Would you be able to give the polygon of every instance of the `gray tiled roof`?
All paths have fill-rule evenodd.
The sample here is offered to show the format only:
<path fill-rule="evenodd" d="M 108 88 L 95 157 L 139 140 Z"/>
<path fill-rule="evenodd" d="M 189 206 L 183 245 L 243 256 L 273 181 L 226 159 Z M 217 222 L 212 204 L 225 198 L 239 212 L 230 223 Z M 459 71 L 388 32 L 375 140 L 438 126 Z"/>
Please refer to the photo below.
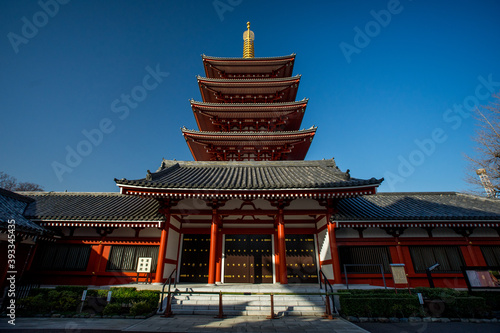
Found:
<path fill-rule="evenodd" d="M 159 205 L 156 200 L 135 196 L 128 196 L 117 193 L 91 193 L 43 192 L 24 192 L 23 194 L 35 200 L 26 210 L 26 215 L 32 219 L 51 220 L 78 221 L 158 221 L 162 220 L 162 216 L 158 211 Z"/>
<path fill-rule="evenodd" d="M 500 200 L 452 192 L 440 193 L 429 192 L 425 193 L 380 193 L 368 196 L 340 199 L 338 207 L 340 212 L 333 217 L 337 221 L 364 221 L 453 220 L 500 220 Z M 26 215 L 34 219 L 66 221 L 159 221 L 163 218 L 158 212 L 159 207 L 156 200 L 134 196 L 123 195 L 115 193 L 20 192 L 34 200 L 26 211 Z M 0 203 L 5 202 L 5 196 L 0 195 Z M 18 206 L 23 208 L 25 204 L 21 201 Z M 32 222 L 28 221 L 32 225 L 43 229 Z M 26 218 L 18 220 L 25 222 Z"/>
<path fill-rule="evenodd" d="M 156 173 L 152 173 L 149 177 L 137 180 L 115 179 L 118 185 L 141 186 L 155 188 L 188 189 L 246 190 L 291 189 L 324 189 L 344 187 L 353 187 L 371 185 L 379 185 L 383 179 L 378 180 L 373 178 L 367 180 L 352 178 L 347 174 L 339 170 L 333 160 L 307 161 L 247 161 L 243 162 L 229 161 L 196 161 L 192 162 L 163 160 L 161 167 Z"/>
<path fill-rule="evenodd" d="M 8 220 L 15 220 L 15 231 L 41 235 L 47 232 L 47 230 L 26 218 L 24 214 L 27 207 L 33 200 L 29 198 L 4 189 L 0 188 L 0 229 L 8 229 Z"/>
<path fill-rule="evenodd" d="M 453 192 L 425 192 L 423 193 L 381 193 L 371 196 L 341 199 L 338 205 L 339 213 L 334 216 L 335 221 L 345 221 L 360 220 L 373 221 L 378 220 L 383 221 L 406 220 L 500 220 L 500 199 L 490 199 L 478 196 Z"/>

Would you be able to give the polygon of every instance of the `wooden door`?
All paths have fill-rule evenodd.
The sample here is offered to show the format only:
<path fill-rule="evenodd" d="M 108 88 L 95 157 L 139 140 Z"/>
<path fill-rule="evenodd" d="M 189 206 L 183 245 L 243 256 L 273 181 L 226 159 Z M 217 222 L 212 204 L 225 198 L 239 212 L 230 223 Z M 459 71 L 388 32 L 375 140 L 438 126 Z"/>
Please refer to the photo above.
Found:
<path fill-rule="evenodd" d="M 224 282 L 229 283 L 273 283 L 272 262 L 272 243 L 270 235 L 226 235 L 225 244 Z"/>
<path fill-rule="evenodd" d="M 314 241 L 313 235 L 294 235 L 290 234 L 285 236 L 286 244 L 286 260 L 288 283 L 318 283 L 318 279 Z"/>
<path fill-rule="evenodd" d="M 200 234 L 187 234 L 183 236 L 182 255 L 181 260 L 180 275 L 179 282 L 193 282 L 208 283 L 208 267 L 210 243 L 210 235 Z"/>

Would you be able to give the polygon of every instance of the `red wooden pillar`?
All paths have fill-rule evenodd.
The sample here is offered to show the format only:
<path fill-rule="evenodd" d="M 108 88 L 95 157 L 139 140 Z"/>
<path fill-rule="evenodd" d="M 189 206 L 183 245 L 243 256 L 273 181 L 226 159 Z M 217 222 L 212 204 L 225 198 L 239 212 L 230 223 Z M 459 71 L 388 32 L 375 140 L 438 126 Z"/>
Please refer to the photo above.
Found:
<path fill-rule="evenodd" d="M 154 283 L 160 284 L 164 282 L 164 277 L 163 279 L 165 261 L 166 251 L 167 246 L 168 232 L 170 225 L 170 208 L 164 208 L 159 211 L 165 216 L 165 220 L 162 227 L 161 234 L 156 271 L 155 278 L 153 282 Z"/>
<path fill-rule="evenodd" d="M 223 238 L 222 231 L 219 227 L 220 227 L 220 221 L 217 221 L 218 223 L 217 241 L 217 245 L 216 268 L 216 283 L 221 283 L 222 261 L 222 242 Z"/>
<path fill-rule="evenodd" d="M 38 241 L 33 247 L 29 258 L 28 263 L 27 261 L 26 271 L 29 271 L 31 267 L 34 257 L 38 248 L 38 243 L 39 245 Z"/>
<path fill-rule="evenodd" d="M 211 235 L 210 240 L 209 268 L 208 277 L 208 284 L 215 284 L 216 278 L 216 267 L 218 243 L 217 241 L 218 239 L 217 235 L 218 233 L 218 220 L 217 209 L 212 209 Z"/>
<path fill-rule="evenodd" d="M 399 237 L 397 237 L 395 238 L 396 242 L 396 246 L 397 254 L 399 259 L 399 263 L 402 263 L 406 265 L 404 266 L 407 266 L 407 262 L 406 264 L 403 253 L 401 247 Z"/>
<path fill-rule="evenodd" d="M 99 243 L 97 251 L 97 259 L 95 262 L 92 274 L 91 283 L 92 285 L 96 285 L 97 281 L 97 273 L 99 272 L 101 260 L 102 258 L 104 247 L 103 241 L 104 237 L 103 236 Z"/>
<path fill-rule="evenodd" d="M 275 230 L 273 234 L 274 240 L 274 247 L 275 271 L 275 275 L 276 279 L 275 282 L 280 282 L 280 260 L 279 255 L 278 236 L 278 230 L 276 227 Z"/>
<path fill-rule="evenodd" d="M 279 268 L 280 284 L 287 284 L 288 282 L 287 278 L 286 259 L 286 249 L 285 230 L 283 212 L 283 208 L 279 208 L 277 218 L 278 240 L 278 244 L 279 264 Z"/>
<path fill-rule="evenodd" d="M 470 241 L 469 237 L 466 237 L 467 245 L 467 250 L 471 259 L 473 266 L 479 266 L 479 263 L 475 253 L 472 245 L 472 241 Z"/>
<path fill-rule="evenodd" d="M 329 238 L 330 249 L 333 269 L 334 279 L 334 284 L 341 284 L 342 282 L 341 272 L 340 261 L 338 250 L 338 246 L 337 244 L 335 231 L 336 223 L 329 220 L 332 215 L 332 210 L 328 208 L 327 221 L 327 226 Z"/>

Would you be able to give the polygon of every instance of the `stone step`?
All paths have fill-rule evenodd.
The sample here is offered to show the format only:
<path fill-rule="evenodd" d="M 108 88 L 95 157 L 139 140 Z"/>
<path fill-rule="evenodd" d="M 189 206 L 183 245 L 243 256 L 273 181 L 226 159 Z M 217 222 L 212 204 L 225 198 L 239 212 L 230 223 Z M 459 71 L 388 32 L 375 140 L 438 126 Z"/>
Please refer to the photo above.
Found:
<path fill-rule="evenodd" d="M 274 300 L 274 305 L 277 306 L 281 305 L 286 306 L 314 306 L 320 304 L 325 304 L 324 300 L 320 298 L 315 300 L 292 301 L 280 300 Z M 219 299 L 207 300 L 200 299 L 196 298 L 192 299 L 178 299 L 174 297 L 172 300 L 172 304 L 182 304 L 186 305 L 190 304 L 197 305 L 201 304 L 212 305 L 219 305 Z M 222 303 L 228 305 L 239 304 L 256 305 L 265 304 L 269 304 L 272 302 L 268 299 L 264 300 L 242 300 L 244 299 L 236 300 L 228 300 L 222 297 Z"/>
<path fill-rule="evenodd" d="M 280 316 L 321 316 L 325 311 L 325 305 L 324 298 L 320 295 L 307 295 L 301 296 L 289 295 L 283 295 L 279 296 L 274 296 L 274 313 Z M 271 310 L 270 305 L 270 295 L 223 295 L 223 311 L 225 315 L 269 315 Z M 175 314 L 217 315 L 219 311 L 219 295 L 198 294 L 194 293 L 187 295 L 175 295 L 172 300 L 172 312 Z M 166 306 L 166 297 L 164 303 L 164 309 Z"/>
<path fill-rule="evenodd" d="M 223 308 L 223 314 L 227 316 L 266 316 L 270 315 L 270 309 L 264 310 L 256 310 L 252 311 L 244 310 L 237 310 L 227 309 Z M 309 311 L 305 310 L 301 311 L 279 311 L 275 310 L 274 314 L 278 316 L 303 316 L 320 317 L 324 315 L 324 311 Z M 178 315 L 208 315 L 215 316 L 219 313 L 218 310 L 206 310 L 190 309 L 172 309 L 173 314 Z"/>
<path fill-rule="evenodd" d="M 287 301 L 296 302 L 309 301 L 313 301 L 324 296 L 320 295 L 305 296 L 290 296 L 274 295 L 274 301 Z M 198 300 L 219 300 L 219 295 L 215 294 L 211 295 L 205 294 L 181 294 L 179 295 L 174 295 L 175 298 L 181 300 L 188 300 L 194 297 Z M 240 300 L 243 298 L 247 300 L 269 300 L 271 295 L 236 295 L 224 294 L 223 297 L 224 300 Z"/>

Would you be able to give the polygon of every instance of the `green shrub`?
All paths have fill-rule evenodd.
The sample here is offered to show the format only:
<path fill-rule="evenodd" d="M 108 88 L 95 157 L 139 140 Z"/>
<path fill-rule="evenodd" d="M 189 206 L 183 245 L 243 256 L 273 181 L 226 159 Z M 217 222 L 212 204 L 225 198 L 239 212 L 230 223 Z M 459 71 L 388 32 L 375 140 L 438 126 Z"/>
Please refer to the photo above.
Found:
<path fill-rule="evenodd" d="M 107 293 L 108 295 L 109 290 L 99 289 L 89 289 L 91 290 L 87 290 L 87 297 L 91 296 L 94 297 L 103 297 L 107 298 Z"/>
<path fill-rule="evenodd" d="M 83 292 L 83 291 L 87 289 L 87 286 L 56 286 L 55 289 L 56 291 L 60 291 L 60 292 L 64 291 L 68 291 L 73 292 L 81 296 Z"/>
<path fill-rule="evenodd" d="M 137 292 L 137 299 L 141 301 L 145 301 L 149 304 L 148 305 L 152 310 L 158 307 L 159 303 L 160 292 L 159 291 L 147 290 L 142 290 Z"/>
<path fill-rule="evenodd" d="M 457 297 L 467 297 L 468 295 L 466 291 L 460 291 L 452 289 L 446 288 L 431 288 L 420 287 L 413 289 L 413 293 L 421 293 L 424 298 L 434 300 L 444 300 Z"/>
<path fill-rule="evenodd" d="M 470 318 L 481 317 L 485 315 L 487 309 L 485 299 L 480 297 L 458 297 L 450 299 L 445 303 L 445 311 L 442 316 L 451 317 L 455 317 Z"/>
<path fill-rule="evenodd" d="M 34 288 L 29 291 L 29 296 L 35 296 L 41 294 L 44 296 L 47 296 L 48 292 L 52 289 L 44 288 Z"/>
<path fill-rule="evenodd" d="M 46 298 L 43 293 L 40 293 L 35 296 L 30 296 L 23 299 L 19 300 L 19 304 L 22 308 L 22 312 L 29 314 L 42 314 L 50 312 L 50 306 Z"/>
<path fill-rule="evenodd" d="M 77 294 L 76 292 L 68 291 L 60 291 L 57 299 L 55 302 L 53 310 L 57 310 L 65 312 L 70 311 L 76 311 L 78 306 L 80 303 L 80 299 L 81 295 Z"/>
<path fill-rule="evenodd" d="M 474 291 L 470 293 L 471 296 L 480 297 L 485 299 L 486 306 L 488 311 L 500 311 L 500 292 L 496 291 L 492 292 L 493 291 Z"/>
<path fill-rule="evenodd" d="M 141 301 L 146 301 L 150 306 L 155 307 L 158 305 L 159 299 L 159 291 L 145 290 L 140 290 L 138 291 L 134 288 L 111 288 L 112 294 L 111 303 L 118 303 L 126 305 L 132 305 Z"/>
<path fill-rule="evenodd" d="M 151 304 L 146 301 L 142 301 L 135 303 L 130 309 L 130 315 L 134 316 L 150 314 L 152 312 L 156 309 L 156 306 L 152 307 Z"/>
<path fill-rule="evenodd" d="M 138 291 L 134 288 L 123 288 L 115 287 L 111 289 L 112 293 L 111 302 L 104 307 L 109 290 L 87 290 L 87 301 L 84 307 L 94 313 L 101 313 L 110 315 L 119 314 L 126 314 L 133 308 L 134 315 L 146 314 L 151 312 L 158 307 L 159 299 L 159 291 L 143 290 Z M 25 314 L 48 313 L 52 311 L 65 312 L 75 312 L 80 304 L 83 291 L 86 287 L 78 286 L 60 286 L 53 289 L 33 289 L 30 296 L 20 301 L 21 312 Z"/>
<path fill-rule="evenodd" d="M 118 315 L 122 314 L 126 312 L 126 309 L 123 309 L 121 304 L 117 303 L 110 303 L 108 304 L 107 304 L 103 311 L 103 315 Z"/>
<path fill-rule="evenodd" d="M 134 302 L 138 301 L 138 293 L 135 287 L 127 287 L 123 288 L 119 287 L 113 287 L 109 290 L 112 290 L 111 303 L 130 304 L 134 303 Z"/>
<path fill-rule="evenodd" d="M 399 289 L 397 296 L 393 289 L 352 290 L 339 290 L 340 295 L 341 313 L 347 316 L 361 316 L 376 317 L 383 316 L 388 317 L 392 316 L 399 317 L 414 315 L 424 315 L 421 310 L 416 294 L 421 293 L 425 301 L 425 305 L 426 315 L 448 317 L 460 317 L 465 318 L 491 316 L 491 311 L 500 311 L 500 298 L 498 293 L 488 292 L 472 292 L 469 296 L 468 292 L 445 288 L 429 288 L 419 287 L 412 290 L 412 295 L 409 295 L 408 290 Z"/>
<path fill-rule="evenodd" d="M 406 317 L 418 315 L 420 314 L 420 305 L 416 296 L 410 295 L 399 294 L 388 297 L 383 297 L 371 295 L 363 295 L 359 294 L 354 296 L 341 295 L 340 298 L 341 313 L 346 316 L 373 317 Z"/>

